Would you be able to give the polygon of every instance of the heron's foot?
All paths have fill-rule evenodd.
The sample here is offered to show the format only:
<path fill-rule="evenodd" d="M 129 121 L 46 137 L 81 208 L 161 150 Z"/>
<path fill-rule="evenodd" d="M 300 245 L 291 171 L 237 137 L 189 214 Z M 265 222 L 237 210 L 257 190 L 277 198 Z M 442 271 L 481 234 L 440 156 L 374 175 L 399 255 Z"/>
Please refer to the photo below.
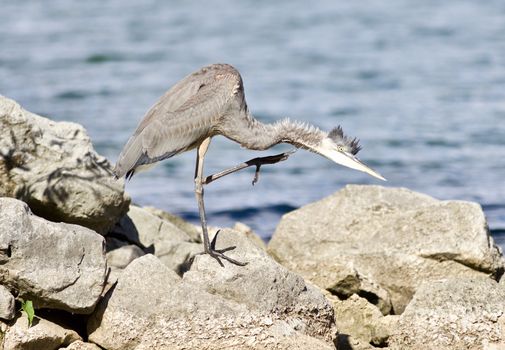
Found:
<path fill-rule="evenodd" d="M 295 149 L 279 154 L 271 156 L 262 157 L 253 159 L 245 163 L 251 163 L 251 165 L 255 165 L 256 167 L 255 173 L 252 182 L 253 187 L 257 182 L 258 182 L 260 173 L 260 169 L 262 165 L 267 164 L 273 164 L 286 160 L 291 154 L 295 153 L 297 149 L 295 147 Z"/>
<path fill-rule="evenodd" d="M 212 257 L 217 260 L 221 267 L 225 267 L 224 266 L 223 262 L 219 259 L 223 259 L 228 261 L 233 264 L 240 266 L 244 266 L 248 264 L 247 262 L 243 263 L 236 260 L 225 255 L 224 253 L 228 251 L 234 250 L 237 246 L 231 246 L 226 248 L 220 249 L 216 249 L 215 247 L 218 235 L 220 231 L 221 230 L 218 230 L 210 243 L 209 247 L 205 247 L 205 252 L 201 253 L 204 254 L 208 254 Z"/>
<path fill-rule="evenodd" d="M 224 254 L 224 252 L 235 249 L 235 247 L 234 246 L 223 249 L 219 250 L 210 250 L 206 253 L 210 255 L 212 257 L 217 260 L 217 262 L 222 266 L 220 267 L 224 267 L 224 266 L 223 262 L 219 259 L 224 259 L 228 261 L 233 264 L 240 266 L 245 266 L 249 263 L 245 262 L 241 262 L 229 257 Z"/>

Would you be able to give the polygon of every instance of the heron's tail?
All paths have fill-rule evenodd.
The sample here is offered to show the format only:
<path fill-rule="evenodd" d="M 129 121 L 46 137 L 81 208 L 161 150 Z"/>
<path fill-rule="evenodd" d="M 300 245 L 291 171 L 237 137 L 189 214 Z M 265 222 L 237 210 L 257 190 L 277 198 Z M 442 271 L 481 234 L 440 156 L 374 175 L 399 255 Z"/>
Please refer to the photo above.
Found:
<path fill-rule="evenodd" d="M 140 135 L 133 135 L 128 141 L 121 152 L 119 156 L 113 169 L 113 172 L 116 179 L 122 178 L 124 176 L 129 180 L 134 174 L 136 169 L 142 162 L 143 155 L 142 148 L 142 144 Z"/>

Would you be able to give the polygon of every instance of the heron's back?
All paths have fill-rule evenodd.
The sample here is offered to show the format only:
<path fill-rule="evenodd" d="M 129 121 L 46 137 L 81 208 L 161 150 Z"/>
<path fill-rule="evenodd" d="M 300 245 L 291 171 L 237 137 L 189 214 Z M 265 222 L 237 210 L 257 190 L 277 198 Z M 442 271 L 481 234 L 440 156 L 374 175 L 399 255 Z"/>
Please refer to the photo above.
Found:
<path fill-rule="evenodd" d="M 241 76 L 232 66 L 223 64 L 215 64 L 203 68 L 183 79 L 166 92 L 146 114 L 134 133 L 129 139 L 119 156 L 114 169 L 115 177 L 131 176 L 137 167 L 159 161 L 196 147 L 206 138 L 219 132 L 219 125 L 221 117 L 230 111 L 230 107 L 238 104 L 238 109 L 245 105 Z"/>

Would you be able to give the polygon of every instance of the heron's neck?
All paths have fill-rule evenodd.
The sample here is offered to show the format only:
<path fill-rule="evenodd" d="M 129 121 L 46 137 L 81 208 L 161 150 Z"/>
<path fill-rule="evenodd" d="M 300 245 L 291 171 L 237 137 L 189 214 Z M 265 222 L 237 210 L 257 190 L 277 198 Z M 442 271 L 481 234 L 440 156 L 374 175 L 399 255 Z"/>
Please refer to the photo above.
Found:
<path fill-rule="evenodd" d="M 251 114 L 248 113 L 238 120 L 234 118 L 229 121 L 233 123 L 223 135 L 237 142 L 246 148 L 254 150 L 265 150 L 279 143 L 289 143 L 299 148 L 304 148 L 310 150 L 315 146 L 319 144 L 327 134 L 317 128 L 303 123 L 291 121 L 287 119 L 271 124 L 263 123 L 254 118 Z"/>

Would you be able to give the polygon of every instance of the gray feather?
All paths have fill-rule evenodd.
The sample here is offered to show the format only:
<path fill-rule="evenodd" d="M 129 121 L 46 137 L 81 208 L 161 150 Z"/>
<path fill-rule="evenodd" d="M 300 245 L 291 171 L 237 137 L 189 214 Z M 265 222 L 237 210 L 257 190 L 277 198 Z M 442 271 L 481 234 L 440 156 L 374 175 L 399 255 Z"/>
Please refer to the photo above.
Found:
<path fill-rule="evenodd" d="M 116 177 L 121 177 L 141 165 L 148 164 L 162 160 L 191 149 L 195 147 L 206 138 L 216 133 L 219 119 L 225 113 L 230 101 L 235 99 L 238 91 L 242 91 L 242 81 L 238 72 L 229 65 L 218 64 L 205 67 L 183 79 L 166 92 L 146 114 L 123 149 L 117 161 L 114 171 Z M 240 108 L 245 109 L 245 101 L 242 94 L 242 104 Z"/>
<path fill-rule="evenodd" d="M 332 129 L 328 135 L 328 137 L 332 139 L 336 144 L 341 145 L 347 148 L 349 152 L 355 155 L 361 150 L 361 146 L 359 144 L 359 139 L 355 138 L 352 138 L 345 135 L 341 126 Z"/>

